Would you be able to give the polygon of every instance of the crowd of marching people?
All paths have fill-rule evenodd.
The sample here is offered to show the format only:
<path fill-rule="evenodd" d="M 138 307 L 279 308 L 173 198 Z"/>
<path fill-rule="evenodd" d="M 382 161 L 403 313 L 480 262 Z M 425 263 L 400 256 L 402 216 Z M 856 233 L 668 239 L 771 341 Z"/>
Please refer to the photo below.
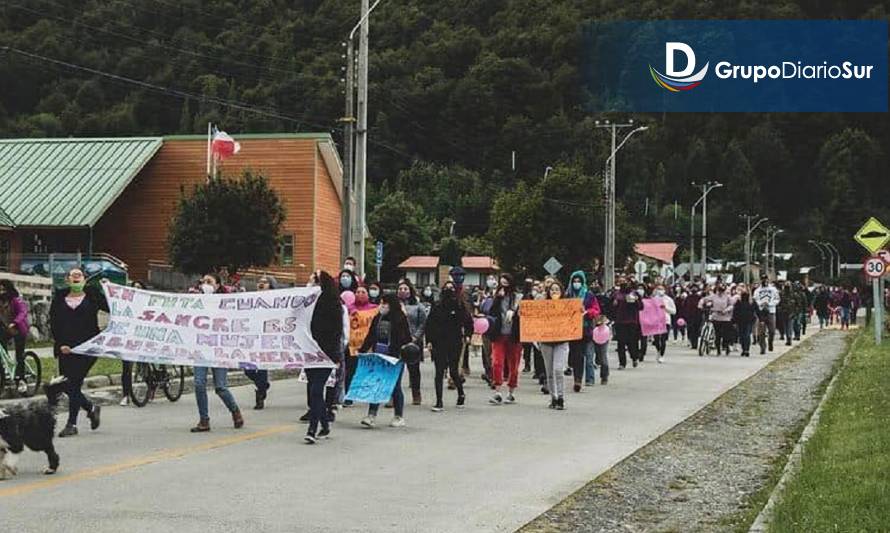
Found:
<path fill-rule="evenodd" d="M 422 363 L 429 357 L 434 367 L 432 412 L 445 411 L 445 389 L 456 391 L 455 407 L 460 410 L 468 404 L 466 381 L 476 375 L 491 390 L 485 402 L 495 407 L 518 403 L 520 384 L 549 399 L 550 409 L 565 410 L 569 394 L 610 383 L 610 350 L 616 350 L 618 371 L 637 367 L 649 357 L 660 363 L 669 362 L 669 346 L 697 348 L 700 354 L 750 356 L 753 345 L 763 354 L 774 350 L 775 341 L 790 345 L 799 340 L 815 317 L 820 329 L 835 324 L 848 329 L 863 304 L 857 288 L 808 286 L 800 282 L 771 281 L 766 275 L 756 285 L 692 278 L 667 283 L 661 278 L 620 275 L 612 286 L 603 286 L 597 273 L 573 272 L 566 278 L 517 279 L 508 273 L 488 276 L 483 286 L 467 286 L 463 269 L 455 266 L 441 286 L 416 287 L 407 279 L 401 279 L 390 292 L 356 274 L 355 259 L 349 258 L 335 278 L 325 271 L 315 271 L 306 285 L 322 289 L 311 323 L 311 335 L 337 368 L 306 369 L 308 410 L 300 419 L 309 424 L 305 440 L 311 444 L 328 435 L 339 409 L 353 406 L 345 396 L 355 375 L 359 354 L 376 353 L 403 361 L 410 395 L 405 396 L 400 373 L 386 408 L 393 410 L 392 427 L 406 426 L 405 403 L 423 404 Z M 76 267 L 68 273 L 67 288 L 56 293 L 49 313 L 61 378 L 46 388 L 49 396 L 68 394 L 70 415 L 60 437 L 76 436 L 78 414 L 84 410 L 94 430 L 100 425 L 100 408 L 80 391 L 95 357 L 71 354 L 71 348 L 98 333 L 97 313 L 109 309 L 101 290 L 86 287 L 84 272 Z M 554 342 L 521 342 L 522 301 L 577 299 L 581 310 L 581 338 Z M 207 384 L 212 375 L 215 392 L 229 411 L 236 430 L 246 424 L 239 405 L 227 386 L 226 369 L 194 368 L 194 382 L 198 421 L 191 432 L 210 432 Z M 21 307 L 14 287 L 5 281 L 0 287 L 0 310 L 4 312 L 5 339 L 14 340 L 18 359 L 24 342 Z M 245 371 L 256 387 L 255 410 L 263 409 L 271 387 L 267 370 Z M 217 273 L 205 274 L 190 291 L 211 294 L 240 290 L 225 286 Z M 371 404 L 360 424 L 374 429 L 381 405 Z M 265 275 L 257 281 L 257 291 L 275 289 L 275 279 Z M 645 308 L 656 313 L 656 328 L 643 322 Z M 123 380 L 126 406 L 131 366 L 127 363 Z M 701 351 L 704 342 L 713 343 L 713 352 Z"/>

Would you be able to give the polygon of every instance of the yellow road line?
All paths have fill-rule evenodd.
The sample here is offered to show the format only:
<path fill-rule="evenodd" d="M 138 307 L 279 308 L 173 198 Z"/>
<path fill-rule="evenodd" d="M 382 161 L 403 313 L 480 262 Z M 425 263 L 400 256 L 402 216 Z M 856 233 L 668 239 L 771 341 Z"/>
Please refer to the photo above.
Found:
<path fill-rule="evenodd" d="M 68 475 L 48 477 L 42 480 L 4 488 L 0 488 L 0 498 L 18 496 L 38 490 L 57 486 L 68 483 L 113 475 L 128 470 L 197 453 L 245 442 L 294 430 L 295 425 L 281 425 L 250 433 L 245 433 L 215 440 L 191 446 L 170 449 L 147 455 L 130 459 L 119 463 L 78 471 Z"/>

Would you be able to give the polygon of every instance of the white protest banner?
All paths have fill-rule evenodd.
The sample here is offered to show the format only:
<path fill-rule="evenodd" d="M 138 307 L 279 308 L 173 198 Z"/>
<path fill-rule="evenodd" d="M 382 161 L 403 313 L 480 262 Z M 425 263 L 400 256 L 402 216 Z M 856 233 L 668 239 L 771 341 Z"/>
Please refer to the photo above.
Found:
<path fill-rule="evenodd" d="M 325 355 L 312 337 L 310 328 L 312 315 L 320 292 L 319 288 L 293 288 L 259 292 L 224 294 L 178 294 L 147 291 L 106 283 L 103 288 L 110 310 L 108 327 L 98 335 L 73 349 L 74 353 L 134 361 L 161 364 L 249 369 L 289 369 L 334 367 L 333 362 Z"/>

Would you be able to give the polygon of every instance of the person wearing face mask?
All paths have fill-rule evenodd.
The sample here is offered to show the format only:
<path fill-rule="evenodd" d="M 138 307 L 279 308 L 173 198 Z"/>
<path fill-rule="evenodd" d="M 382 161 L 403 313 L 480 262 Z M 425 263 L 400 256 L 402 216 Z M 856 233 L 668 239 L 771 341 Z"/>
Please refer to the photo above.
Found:
<path fill-rule="evenodd" d="M 741 347 L 741 357 L 750 357 L 751 336 L 756 317 L 756 307 L 752 302 L 748 292 L 745 290 L 739 294 L 739 299 L 733 307 L 733 322 L 738 329 L 739 339 Z"/>
<path fill-rule="evenodd" d="M 667 341 L 673 318 L 677 311 L 676 305 L 673 299 L 667 294 L 664 285 L 656 285 L 653 296 L 660 308 L 664 311 L 667 328 L 667 332 L 655 336 L 653 341 L 658 353 L 657 361 L 663 364 L 666 350 Z"/>
<path fill-rule="evenodd" d="M 351 325 L 350 332 L 350 337 L 349 341 L 353 346 L 352 350 L 345 359 L 345 390 L 348 390 L 357 367 L 357 361 L 355 349 L 361 339 L 356 338 L 360 335 L 364 333 L 364 329 L 359 329 L 353 330 Z M 379 306 L 370 302 L 367 288 L 360 286 L 355 289 L 355 302 L 348 309 L 351 324 L 356 313 L 364 313 L 378 309 Z M 354 403 L 350 400 L 345 400 L 343 405 L 350 408 Z M 301 418 L 301 421 L 309 420 L 307 415 L 305 419 Z"/>
<path fill-rule="evenodd" d="M 648 336 L 642 335 L 642 330 L 638 336 L 639 343 L 638 354 L 638 361 L 642 362 L 647 354 L 649 341 Z M 640 301 L 651 296 L 652 292 L 644 283 L 638 283 L 636 287 L 635 292 Z"/>
<path fill-rule="evenodd" d="M 673 338 L 675 343 L 679 340 L 684 342 L 686 335 L 686 329 L 685 325 L 686 319 L 683 313 L 683 311 L 685 300 L 688 295 L 684 288 L 678 285 L 675 285 L 671 296 L 674 300 L 677 311 L 672 317 L 671 329 L 673 333 Z M 680 319 L 683 319 L 683 326 L 680 325 Z"/>
<path fill-rule="evenodd" d="M 612 302 L 615 318 L 615 335 L 617 339 L 617 348 L 619 359 L 619 370 L 626 369 L 628 351 L 630 354 L 633 366 L 637 368 L 639 356 L 639 337 L 641 333 L 639 319 L 639 312 L 642 308 L 642 302 L 636 291 L 625 281 L 618 291 L 613 294 Z"/>
<path fill-rule="evenodd" d="M 98 311 L 109 311 L 108 303 L 103 293 L 94 287 L 87 287 L 83 269 L 73 268 L 68 273 L 66 280 L 68 287 L 57 291 L 50 305 L 49 320 L 54 342 L 54 355 L 58 361 L 59 374 L 63 377 L 44 387 L 51 406 L 57 403 L 59 394 L 64 393 L 68 396 L 69 409 L 67 422 L 59 437 L 70 437 L 78 434 L 77 425 L 78 414 L 81 409 L 85 411 L 91 423 L 91 429 L 96 430 L 100 425 L 100 406 L 91 402 L 82 392 L 82 386 L 85 378 L 96 361 L 96 357 L 72 353 L 72 348 L 99 334 Z"/>
<path fill-rule="evenodd" d="M 420 302 L 423 305 L 428 314 L 435 300 L 434 293 L 432 286 L 428 286 L 424 287 L 420 297 Z"/>
<path fill-rule="evenodd" d="M 407 319 L 400 303 L 394 294 L 384 296 L 378 309 L 378 313 L 373 320 L 368 334 L 361 348 L 359 353 L 377 353 L 401 359 L 403 348 L 412 341 Z M 392 401 L 394 408 L 394 417 L 390 425 L 392 427 L 404 427 L 406 423 L 404 417 L 404 397 L 401 386 L 403 370 L 397 378 L 392 397 Z M 373 428 L 376 424 L 376 417 L 379 410 L 379 404 L 369 404 L 368 415 L 361 421 L 362 427 Z"/>
<path fill-rule="evenodd" d="M 484 289 L 478 293 L 476 298 L 473 302 L 473 313 L 476 318 L 487 316 L 485 310 L 490 308 L 494 300 L 495 290 L 497 286 L 497 278 L 489 274 L 486 280 L 486 284 Z M 490 388 L 492 385 L 491 343 L 491 334 L 482 335 L 482 352 L 483 372 L 480 377 Z"/>
<path fill-rule="evenodd" d="M 766 354 L 767 342 L 769 351 L 773 351 L 774 340 L 776 329 L 776 312 L 781 299 L 778 290 L 770 284 L 768 275 L 761 275 L 761 285 L 753 292 L 753 299 L 758 311 L 758 338 L 760 342 L 761 354 Z"/>
<path fill-rule="evenodd" d="M 15 352 L 16 367 L 14 379 L 16 390 L 20 395 L 28 392 L 28 386 L 24 379 L 25 363 L 25 346 L 30 327 L 28 319 L 28 307 L 10 280 L 4 279 L 0 281 L 0 314 L 2 314 L 2 323 L 6 326 L 0 333 L 0 341 L 5 347 L 10 339 L 12 341 Z M 39 387 L 39 383 L 34 386 Z"/>
<path fill-rule="evenodd" d="M 369 289 L 363 286 L 359 286 L 355 291 L 355 300 L 352 311 L 365 311 L 377 308 L 379 304 L 373 303 L 370 298 Z"/>
<path fill-rule="evenodd" d="M 255 410 L 260 410 L 264 409 L 268 391 L 271 386 L 268 377 L 268 370 L 244 370 L 245 376 L 253 382 L 255 386 Z M 275 290 L 275 280 L 271 276 L 263 275 L 257 281 L 256 290 L 259 291 Z"/>
<path fill-rule="evenodd" d="M 514 392 L 518 387 L 521 346 L 519 342 L 519 309 L 522 294 L 516 292 L 512 276 L 504 273 L 499 280 L 500 285 L 496 292 L 495 296 L 486 312 L 494 327 L 489 329 L 492 340 L 492 385 L 495 391 L 489 402 L 493 405 L 511 404 L 516 402 Z M 509 374 L 507 397 L 503 396 L 500 389 L 504 382 L 505 366 Z"/>
<path fill-rule="evenodd" d="M 702 297 L 698 289 L 694 284 L 690 284 L 687 289 L 688 293 L 684 299 L 683 304 L 681 309 L 682 315 L 686 322 L 687 338 L 692 349 L 697 349 L 702 320 L 702 313 L 698 305 Z"/>
<path fill-rule="evenodd" d="M 338 276 L 339 282 L 339 292 L 344 292 L 349 291 L 356 292 L 360 284 L 354 272 L 347 270 L 342 270 Z"/>
<path fill-rule="evenodd" d="M 564 410 L 565 381 L 564 370 L 570 356 L 570 342 L 541 342 L 542 357 L 545 368 L 546 382 L 546 387 L 551 396 L 550 409 Z M 550 285 L 547 299 L 557 300 L 561 298 L 563 291 L 559 282 L 554 280 Z"/>
<path fill-rule="evenodd" d="M 462 378 L 459 374 L 459 360 L 465 338 L 473 333 L 473 323 L 466 306 L 458 300 L 454 282 L 448 281 L 442 288 L 440 301 L 432 307 L 426 326 L 427 337 L 432 346 L 432 356 L 435 366 L 435 376 L 434 380 L 436 396 L 436 405 L 431 409 L 435 412 L 440 412 L 444 410 L 443 401 L 443 381 L 447 369 L 458 392 L 457 409 L 465 407 L 465 395 Z"/>
<path fill-rule="evenodd" d="M 733 299 L 727 292 L 725 287 L 722 283 L 718 283 L 715 288 L 715 292 L 704 297 L 699 303 L 699 308 L 703 309 L 710 306 L 710 318 L 714 325 L 715 331 L 715 336 L 716 354 L 718 357 L 723 349 L 726 355 L 729 355 L 729 342 L 731 337 L 731 333 L 733 310 Z"/>
<path fill-rule="evenodd" d="M 207 375 L 212 373 L 215 391 L 231 414 L 234 428 L 239 429 L 243 427 L 244 420 L 236 400 L 227 386 L 227 368 L 212 368 L 195 366 L 194 371 L 194 382 L 195 396 L 199 414 L 199 422 L 191 429 L 191 433 L 207 432 L 211 429 L 210 425 L 207 387 Z M 202 280 L 202 292 L 206 294 L 226 293 L 217 274 L 206 274 Z"/>
<path fill-rule="evenodd" d="M 597 299 L 587 286 L 586 274 L 579 270 L 572 273 L 569 286 L 565 292 L 566 298 L 576 298 L 581 300 L 584 313 L 582 321 L 582 339 L 569 342 L 569 352 L 568 357 L 574 379 L 574 390 L 577 394 L 582 390 L 582 382 L 588 386 L 594 386 L 596 377 L 594 370 L 595 366 L 594 362 L 595 356 L 593 348 L 592 333 L 596 317 L 600 315 L 600 307 Z"/>
<path fill-rule="evenodd" d="M 374 282 L 368 285 L 368 299 L 371 304 L 378 305 L 380 304 L 382 296 L 382 292 L 381 287 L 378 283 Z"/>
<path fill-rule="evenodd" d="M 407 317 L 411 338 L 411 342 L 417 346 L 421 356 L 418 360 L 406 363 L 409 376 L 409 382 L 412 393 L 412 405 L 421 405 L 422 401 L 421 386 L 421 376 L 420 365 L 423 360 L 423 348 L 425 344 L 425 327 L 427 320 L 427 313 L 425 308 L 418 300 L 413 286 L 409 280 L 403 280 L 397 287 L 397 296 Z"/>

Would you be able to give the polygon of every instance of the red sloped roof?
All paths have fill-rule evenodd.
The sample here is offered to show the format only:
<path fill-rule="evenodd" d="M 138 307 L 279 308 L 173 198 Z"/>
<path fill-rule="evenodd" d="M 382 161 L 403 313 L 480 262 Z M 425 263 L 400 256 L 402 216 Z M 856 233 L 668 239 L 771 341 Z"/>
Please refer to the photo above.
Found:
<path fill-rule="evenodd" d="M 499 270 L 499 267 L 494 259 L 488 256 L 466 256 L 462 258 L 462 266 L 464 269 L 481 270 Z"/>
<path fill-rule="evenodd" d="M 674 255 L 678 246 L 676 243 L 636 243 L 634 249 L 636 254 L 652 258 L 662 262 L 672 264 Z"/>
<path fill-rule="evenodd" d="M 439 262 L 439 258 L 436 256 L 411 256 L 397 266 L 398 268 L 404 270 L 431 269 L 437 269 Z"/>

